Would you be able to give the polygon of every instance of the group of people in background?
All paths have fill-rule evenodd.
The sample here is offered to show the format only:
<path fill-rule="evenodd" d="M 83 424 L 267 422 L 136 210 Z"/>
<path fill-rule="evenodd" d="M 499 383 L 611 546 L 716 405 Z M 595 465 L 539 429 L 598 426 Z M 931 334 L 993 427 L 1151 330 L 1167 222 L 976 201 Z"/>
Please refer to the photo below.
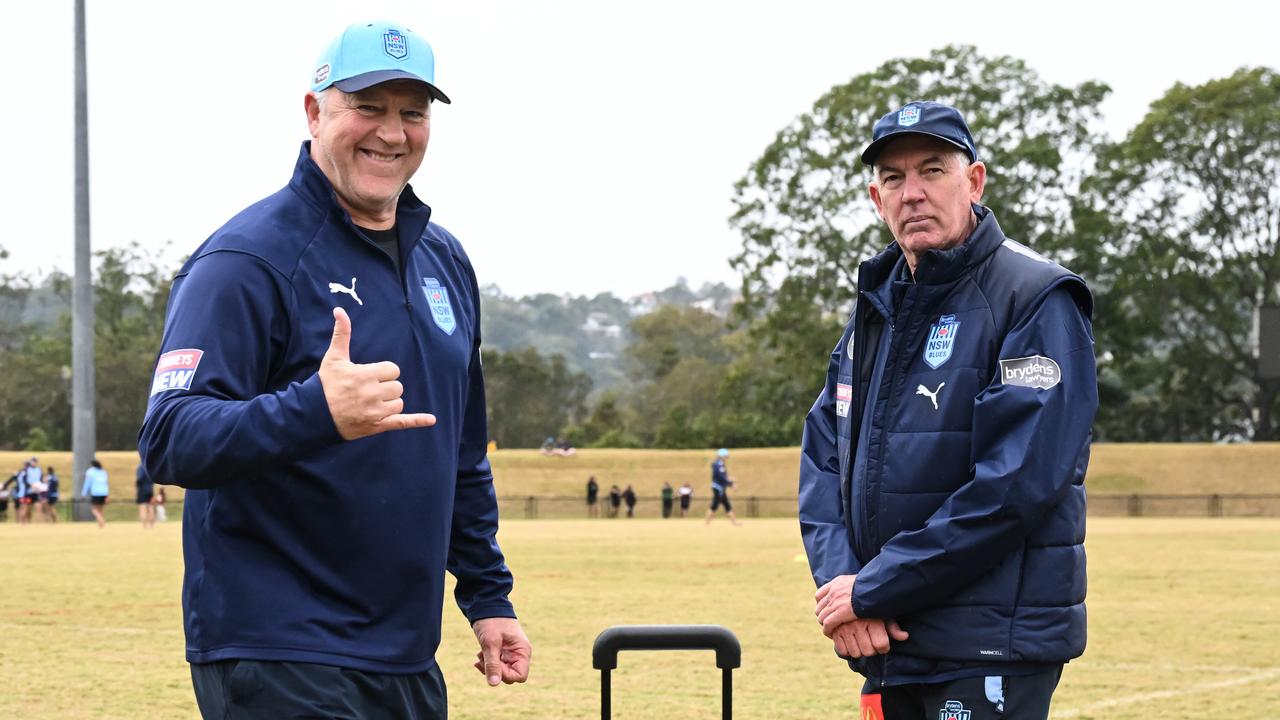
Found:
<path fill-rule="evenodd" d="M 740 524 L 733 513 L 727 490 L 733 483 L 728 474 L 726 463 L 729 453 L 727 449 L 721 448 L 712 464 L 712 501 L 704 520 L 709 524 L 717 509 L 723 507 L 727 516 L 734 525 Z M 678 499 L 679 517 L 683 518 L 687 516 L 690 508 L 693 494 L 693 487 L 686 481 L 677 490 L 668 482 L 664 482 L 661 492 L 662 518 L 673 517 Z M 614 483 L 611 487 L 608 497 L 608 517 L 614 518 L 619 516 L 622 506 L 626 505 L 626 517 L 634 517 L 637 496 L 632 486 L 628 484 L 624 490 Z M 586 487 L 587 518 L 600 518 L 600 486 L 595 477 L 590 475 Z"/>
<path fill-rule="evenodd" d="M 37 457 L 32 457 L 16 472 L 9 477 L 0 488 L 0 519 L 6 518 L 11 500 L 15 508 L 15 519 L 20 524 L 26 524 L 31 522 L 34 509 L 38 515 L 50 522 L 57 522 L 55 507 L 59 499 L 60 489 L 60 480 L 52 466 L 42 471 Z"/>
<path fill-rule="evenodd" d="M 60 479 L 54 467 L 50 466 L 42 471 L 37 457 L 32 457 L 0 486 L 0 520 L 6 519 L 10 502 L 15 506 L 15 520 L 20 524 L 29 524 L 34 516 L 55 524 L 58 519 L 56 506 L 60 498 Z M 99 460 L 93 459 L 86 471 L 79 495 L 89 500 L 91 513 L 101 529 L 106 523 L 104 509 L 110 497 L 109 476 Z M 153 527 L 157 519 L 166 520 L 164 507 L 165 499 L 163 488 L 156 488 L 139 466 L 137 478 L 137 502 L 140 521 L 144 527 Z"/>

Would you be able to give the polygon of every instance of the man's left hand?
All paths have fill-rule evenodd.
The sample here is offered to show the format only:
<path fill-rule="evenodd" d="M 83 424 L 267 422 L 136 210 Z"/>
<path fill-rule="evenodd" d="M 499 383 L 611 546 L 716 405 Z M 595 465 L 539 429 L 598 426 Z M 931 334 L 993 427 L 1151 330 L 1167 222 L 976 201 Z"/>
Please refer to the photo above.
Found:
<path fill-rule="evenodd" d="M 854 620 L 858 619 L 852 608 L 852 593 L 857 575 L 840 575 L 823 585 L 815 594 L 816 607 L 815 614 L 823 627 L 824 635 L 831 639 L 839 627 Z"/>
<path fill-rule="evenodd" d="M 500 683 L 524 683 L 528 676 L 531 657 L 531 644 L 515 618 L 494 617 L 477 620 L 472 626 L 481 648 L 474 666 L 485 675 L 490 686 L 496 686 Z"/>

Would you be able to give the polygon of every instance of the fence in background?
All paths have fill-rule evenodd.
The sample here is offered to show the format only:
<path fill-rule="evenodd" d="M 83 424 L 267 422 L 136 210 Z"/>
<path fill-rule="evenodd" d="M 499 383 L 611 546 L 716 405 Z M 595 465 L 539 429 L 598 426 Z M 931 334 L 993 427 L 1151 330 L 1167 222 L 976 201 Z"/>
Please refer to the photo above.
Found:
<path fill-rule="evenodd" d="M 1089 499 L 1089 515 L 1100 517 L 1117 516 L 1140 517 L 1280 517 L 1280 494 L 1218 494 L 1194 495 L 1119 494 L 1090 494 Z M 563 519 L 586 518 L 589 513 L 583 496 L 504 496 L 498 498 L 501 517 L 505 519 Z M 739 518 L 796 518 L 796 499 L 792 497 L 730 496 L 734 511 Z M 60 521 L 93 520 L 87 498 L 60 501 L 56 506 Z M 107 522 L 138 521 L 137 506 L 129 499 L 108 502 L 104 512 Z M 662 505 L 660 497 L 638 497 L 634 517 L 657 518 L 662 516 Z M 703 518 L 709 505 L 709 497 L 694 497 L 687 517 Z M 169 521 L 181 520 L 183 502 L 170 500 L 165 505 Z M 608 495 L 603 493 L 597 506 L 599 517 L 610 518 Z M 0 522 L 14 522 L 15 509 L 11 502 L 7 513 L 0 513 Z M 672 517 L 680 518 L 678 498 L 673 505 Z M 33 522 L 45 521 L 33 507 Z M 618 509 L 617 517 L 626 518 L 625 504 Z"/>
<path fill-rule="evenodd" d="M 1280 494 L 1145 495 L 1137 494 L 1090 494 L 1089 499 L 1089 514 L 1093 516 L 1169 517 L 1280 517 Z M 499 498 L 501 516 L 505 518 L 552 519 L 588 517 L 585 497 L 561 496 L 506 496 Z M 737 517 L 796 517 L 797 506 L 795 497 L 739 497 L 730 495 Z M 639 497 L 635 509 L 635 517 L 660 517 L 662 506 L 659 497 Z M 688 515 L 703 517 L 709 505 L 709 497 L 694 497 Z M 598 505 L 600 517 L 608 517 L 610 513 L 609 496 L 602 494 Z M 625 503 L 618 511 L 618 516 L 626 517 Z M 674 516 L 679 517 L 678 499 L 675 504 Z"/>

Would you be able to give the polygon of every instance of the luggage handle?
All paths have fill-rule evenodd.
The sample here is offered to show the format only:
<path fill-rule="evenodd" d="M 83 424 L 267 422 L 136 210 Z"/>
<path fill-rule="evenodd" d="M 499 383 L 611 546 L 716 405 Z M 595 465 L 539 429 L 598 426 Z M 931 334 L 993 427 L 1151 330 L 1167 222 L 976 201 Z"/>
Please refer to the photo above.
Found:
<path fill-rule="evenodd" d="M 732 716 L 732 669 L 741 666 L 741 648 L 737 637 L 727 628 L 717 625 L 621 625 L 608 628 L 599 634 L 593 646 L 593 668 L 601 670 L 601 720 L 611 720 L 611 694 L 610 671 L 617 667 L 617 654 L 623 650 L 693 650 L 710 649 L 716 652 L 716 666 L 722 669 L 723 720 L 730 720 Z"/>

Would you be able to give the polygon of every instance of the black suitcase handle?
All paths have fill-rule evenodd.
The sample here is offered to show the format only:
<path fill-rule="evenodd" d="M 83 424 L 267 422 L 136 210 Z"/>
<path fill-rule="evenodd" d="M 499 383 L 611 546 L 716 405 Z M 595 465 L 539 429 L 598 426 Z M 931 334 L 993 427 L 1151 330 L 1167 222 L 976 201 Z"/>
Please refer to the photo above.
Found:
<path fill-rule="evenodd" d="M 617 654 L 623 650 L 715 650 L 717 667 L 723 670 L 722 690 L 723 720 L 730 720 L 732 716 L 732 669 L 741 666 L 741 646 L 734 633 L 720 625 L 621 625 L 608 628 L 597 637 L 592 650 L 593 667 L 601 671 L 601 720 L 611 720 L 611 697 L 610 670 L 617 668 Z"/>

